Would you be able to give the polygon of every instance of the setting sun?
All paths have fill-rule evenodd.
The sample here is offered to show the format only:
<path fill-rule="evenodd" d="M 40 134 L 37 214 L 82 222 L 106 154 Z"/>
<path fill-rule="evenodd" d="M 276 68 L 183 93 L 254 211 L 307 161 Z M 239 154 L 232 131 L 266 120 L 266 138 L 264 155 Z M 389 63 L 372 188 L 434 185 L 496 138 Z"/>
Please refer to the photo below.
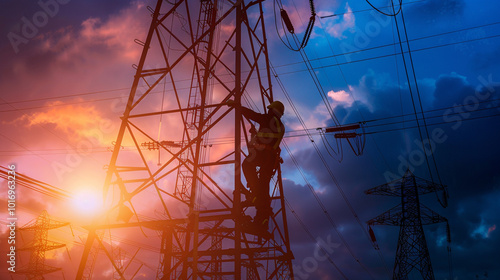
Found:
<path fill-rule="evenodd" d="M 89 216 L 93 216 L 97 214 L 102 208 L 102 195 L 100 192 L 90 189 L 81 189 L 76 191 L 71 201 L 73 209 L 80 215 Z"/>

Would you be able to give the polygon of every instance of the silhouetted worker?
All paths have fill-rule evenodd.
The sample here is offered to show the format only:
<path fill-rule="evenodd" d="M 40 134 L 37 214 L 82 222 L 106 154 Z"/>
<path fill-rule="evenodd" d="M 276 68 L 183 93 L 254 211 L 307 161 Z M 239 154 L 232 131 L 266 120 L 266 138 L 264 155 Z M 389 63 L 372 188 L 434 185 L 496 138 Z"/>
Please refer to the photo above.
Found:
<path fill-rule="evenodd" d="M 249 154 L 244 160 L 242 164 L 242 169 L 247 181 L 247 187 L 250 189 L 251 195 L 247 195 L 247 201 L 243 202 L 243 206 L 254 203 L 257 211 L 253 222 L 256 229 L 268 231 L 269 216 L 272 214 L 271 201 L 269 190 L 270 181 L 276 170 L 279 164 L 280 158 L 280 150 L 279 146 L 283 137 L 285 130 L 284 124 L 280 120 L 284 113 L 284 105 L 279 101 L 275 101 L 267 106 L 268 110 L 267 114 L 261 114 L 244 107 L 241 108 L 243 116 L 260 124 L 257 132 L 253 126 L 251 128 L 252 138 L 248 146 Z M 234 102 L 230 99 L 228 106 L 234 106 Z"/>

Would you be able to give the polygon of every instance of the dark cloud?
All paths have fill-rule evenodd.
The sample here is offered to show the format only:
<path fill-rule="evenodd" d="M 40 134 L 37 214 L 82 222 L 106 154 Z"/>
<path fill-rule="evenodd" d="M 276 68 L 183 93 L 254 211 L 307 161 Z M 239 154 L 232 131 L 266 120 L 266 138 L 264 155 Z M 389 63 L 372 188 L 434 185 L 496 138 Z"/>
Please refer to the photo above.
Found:
<path fill-rule="evenodd" d="M 437 128 L 443 129 L 447 139 L 436 146 L 435 154 L 443 182 L 450 187 L 450 206 L 444 210 L 437 202 L 434 194 L 422 196 L 422 203 L 449 219 L 452 232 L 452 250 L 457 275 L 466 275 L 470 278 L 487 270 L 491 278 L 499 273 L 493 263 L 498 236 L 496 226 L 499 222 L 497 215 L 498 207 L 491 203 L 498 200 L 499 179 L 497 160 L 500 150 L 496 144 L 500 141 L 500 133 L 492 128 L 496 123 L 495 118 L 472 119 L 500 113 L 495 107 L 500 89 L 487 77 L 484 85 L 476 87 L 470 84 L 465 76 L 453 73 L 441 76 L 433 82 L 427 81 L 423 91 L 427 111 L 468 104 L 463 111 L 464 115 L 456 114 L 454 107 L 449 111 L 441 110 L 429 115 L 428 124 L 445 122 L 437 126 L 428 126 L 431 133 Z M 363 190 L 385 183 L 384 173 L 388 171 L 398 174 L 399 157 L 405 158 L 419 147 L 414 142 L 419 136 L 414 128 L 404 134 L 400 131 L 378 134 L 368 139 L 364 156 L 354 157 L 348 145 L 344 142 L 344 159 L 341 163 L 329 156 L 324 145 L 317 141 L 318 146 L 345 194 L 363 223 L 401 202 L 396 198 L 363 195 Z M 318 194 L 354 252 L 382 279 L 386 278 L 381 263 L 339 192 L 336 185 L 312 146 L 295 152 L 295 157 L 301 159 L 300 164 L 315 185 Z M 302 217 L 310 217 L 306 221 L 309 229 L 318 236 L 331 236 L 337 242 L 342 243 L 320 209 L 307 187 L 286 180 L 285 186 L 286 194 L 290 201 L 303 201 L 293 204 Z M 358 86 L 374 97 L 371 110 L 360 102 L 358 107 L 366 119 L 399 114 L 391 108 L 400 108 L 399 98 L 394 98 L 395 94 L 399 95 L 400 89 L 388 83 L 382 84 L 374 78 L 373 72 Z M 448 277 L 448 269 L 446 235 L 444 223 L 424 227 L 436 277 L 443 279 Z M 397 227 L 375 226 L 374 230 L 383 255 L 391 271 L 397 243 L 398 231 Z M 302 244 L 294 248 L 303 258 L 293 262 L 300 265 L 304 257 L 312 255 L 314 244 L 289 214 L 292 244 Z M 343 247 L 333 259 L 339 266 L 352 273 L 352 257 Z M 337 107 L 336 112 L 347 123 L 358 121 L 359 115 L 354 106 L 346 107 Z M 334 269 L 325 262 L 313 275 L 318 278 L 327 271 L 336 276 Z M 430 179 L 425 164 L 415 166 L 417 176 Z M 285 156 L 286 171 L 296 169 Z M 385 147 L 381 154 L 377 151 L 377 145 Z M 479 256 L 469 264 L 468 260 L 472 255 Z M 405 105 L 405 112 L 411 112 L 412 108 Z M 401 89 L 403 95 L 409 96 L 409 92 Z M 360 279 L 367 276 L 358 271 Z M 310 247 L 304 247 L 309 241 Z"/>
<path fill-rule="evenodd" d="M 2 36 L 6 36 L 8 32 L 15 31 L 19 31 L 22 26 L 22 16 L 31 21 L 36 13 L 40 11 L 46 11 L 40 3 L 46 4 L 47 8 L 54 12 L 53 16 L 51 15 L 46 25 L 43 26 L 41 31 L 45 32 L 49 31 L 53 31 L 61 26 L 72 25 L 77 25 L 82 21 L 90 17 L 95 17 L 104 19 L 122 9 L 129 6 L 132 0 L 122 1 L 118 0 L 102 1 L 93 0 L 89 1 L 53 0 L 31 1 L 27 0 L 17 1 L 10 0 L 8 1 L 2 1 L 0 12 L 2 16 L 0 18 Z"/>
<path fill-rule="evenodd" d="M 464 76 L 459 75 L 455 73 L 448 75 L 441 75 L 436 81 L 436 88 L 434 94 L 435 100 L 433 104 L 435 108 L 440 108 L 448 106 L 454 103 L 456 104 L 463 103 L 464 98 L 470 95 L 474 95 L 474 89 L 468 82 Z"/>
<path fill-rule="evenodd" d="M 454 107 L 443 111 L 441 120 L 448 124 L 443 127 L 449 140 L 438 147 L 438 154 L 445 173 L 451 180 L 450 185 L 459 186 L 454 188 L 458 196 L 463 197 L 470 195 L 470 190 L 468 186 L 475 185 L 474 191 L 478 194 L 490 191 L 498 181 L 495 155 L 499 154 L 498 148 L 494 143 L 500 139 L 500 133 L 492 128 L 497 121 L 495 115 L 499 115 L 498 103 L 500 88 L 491 83 L 474 87 L 463 77 L 455 74 L 441 76 L 436 82 L 435 99 L 435 107 L 439 108 Z M 459 179 L 451 174 L 457 173 L 461 175 Z M 481 164 L 471 164 L 479 159 Z M 459 160 L 449 160 L 455 158 Z"/>
<path fill-rule="evenodd" d="M 465 4 L 464 0 L 429 0 L 422 3 L 417 3 L 412 5 L 410 9 L 410 13 L 414 16 L 418 17 L 419 21 L 424 21 L 428 23 L 435 23 L 440 21 L 444 17 L 451 17 L 458 18 L 464 14 L 465 8 Z"/>
<path fill-rule="evenodd" d="M 477 43 L 473 51 L 469 52 L 468 54 L 471 58 L 469 64 L 474 70 L 478 72 L 489 73 L 495 72 L 496 67 L 500 64 L 500 50 L 497 46 L 499 45 L 491 45 L 484 46 L 487 44 L 481 44 Z"/>

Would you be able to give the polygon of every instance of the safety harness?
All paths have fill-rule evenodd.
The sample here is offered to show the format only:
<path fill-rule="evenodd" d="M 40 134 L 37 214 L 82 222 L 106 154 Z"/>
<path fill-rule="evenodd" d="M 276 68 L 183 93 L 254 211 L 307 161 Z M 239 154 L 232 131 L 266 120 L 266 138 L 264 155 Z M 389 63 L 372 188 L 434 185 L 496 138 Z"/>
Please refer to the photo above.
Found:
<path fill-rule="evenodd" d="M 280 141 L 283 138 L 284 134 L 284 130 L 282 130 L 279 120 L 277 117 L 273 117 L 274 120 L 276 124 L 277 129 L 277 133 L 271 132 L 257 132 L 256 137 L 261 138 L 270 138 L 274 140 L 274 145 L 272 145 L 272 149 L 275 150 L 279 147 Z M 269 146 L 264 144 L 262 145 Z M 258 144 L 262 144 L 263 143 L 260 143 Z"/>

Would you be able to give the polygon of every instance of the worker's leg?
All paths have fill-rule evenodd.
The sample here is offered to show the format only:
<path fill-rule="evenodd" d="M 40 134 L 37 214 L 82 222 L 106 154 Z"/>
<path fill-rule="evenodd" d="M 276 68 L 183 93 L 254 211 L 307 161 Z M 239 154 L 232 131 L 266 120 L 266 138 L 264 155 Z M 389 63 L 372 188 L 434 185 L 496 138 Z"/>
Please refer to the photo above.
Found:
<path fill-rule="evenodd" d="M 251 191 L 253 192 L 255 187 L 258 183 L 257 165 L 258 159 L 258 155 L 257 155 L 255 150 L 252 150 L 249 152 L 249 156 L 245 158 L 242 164 L 242 170 L 247 181 L 247 188 Z"/>
<path fill-rule="evenodd" d="M 259 183 L 256 189 L 256 198 L 255 206 L 257 211 L 254 220 L 255 225 L 263 229 L 267 230 L 270 216 L 272 213 L 271 202 L 271 198 L 269 193 L 270 189 L 270 181 L 272 177 L 273 168 L 273 164 L 270 164 L 271 160 L 268 159 L 266 163 L 261 167 L 260 172 L 260 178 Z"/>

